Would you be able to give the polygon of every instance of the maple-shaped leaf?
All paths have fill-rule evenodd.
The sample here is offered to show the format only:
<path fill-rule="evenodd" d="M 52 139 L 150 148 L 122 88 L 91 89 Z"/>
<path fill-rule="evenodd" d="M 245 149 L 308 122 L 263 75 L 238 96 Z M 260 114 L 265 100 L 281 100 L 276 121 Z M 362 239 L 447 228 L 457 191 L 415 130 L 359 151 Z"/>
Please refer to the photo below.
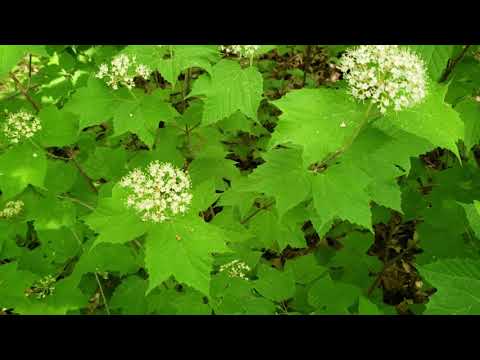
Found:
<path fill-rule="evenodd" d="M 269 195 L 275 197 L 276 203 L 280 218 L 290 209 L 294 207 L 304 200 L 310 192 L 310 183 L 308 174 L 303 165 L 301 150 L 295 149 L 274 149 L 264 154 L 265 163 L 261 165 L 257 168 L 248 176 L 248 180 L 240 183 L 239 188 L 243 191 L 252 191 Z"/>
<path fill-rule="evenodd" d="M 44 151 L 39 149 L 31 143 L 25 141 L 25 143 L 12 147 L 0 155 L 0 188 L 4 199 L 8 199 L 17 195 L 23 191 L 29 185 L 34 185 L 43 189 L 45 177 L 47 170 L 47 160 Z"/>
<path fill-rule="evenodd" d="M 153 146 L 160 122 L 162 121 L 166 122 L 170 121 L 180 114 L 176 111 L 170 104 L 166 102 L 166 94 L 162 91 L 158 90 L 151 94 L 145 94 L 140 90 L 134 92 L 135 97 L 124 101 L 116 108 L 113 117 L 114 135 L 120 135 L 129 132 L 138 135 L 141 140 L 150 148 Z"/>
<path fill-rule="evenodd" d="M 153 289 L 173 275 L 177 281 L 182 282 L 200 291 L 205 295 L 209 295 L 210 283 L 213 260 L 212 253 L 228 252 L 223 233 L 219 228 L 204 222 L 199 216 L 190 213 L 190 216 L 176 218 L 171 221 L 157 224 L 150 229 L 146 241 L 145 262 L 149 277 L 148 293 Z"/>
<path fill-rule="evenodd" d="M 96 245 L 104 242 L 109 243 L 124 243 L 133 240 L 148 232 L 149 224 L 142 221 L 139 215 L 133 210 L 126 207 L 125 202 L 126 196 L 124 190 L 117 186 L 112 191 L 112 197 L 108 197 L 100 198 L 98 205 L 94 212 L 84 218 L 87 225 L 99 234 L 95 243 Z"/>
<path fill-rule="evenodd" d="M 444 101 L 448 87 L 435 84 L 431 84 L 428 95 L 422 103 L 412 108 L 388 115 L 378 121 L 381 123 L 387 122 L 389 126 L 395 126 L 427 140 L 432 144 L 432 148 L 437 147 L 445 148 L 451 151 L 460 158 L 456 143 L 464 138 L 464 124 L 459 115 L 451 106 Z"/>
<path fill-rule="evenodd" d="M 464 209 L 471 228 L 472 228 L 473 232 L 475 233 L 476 237 L 480 239 L 480 201 L 479 201 L 474 200 L 473 204 L 465 204 L 459 203 Z"/>
<path fill-rule="evenodd" d="M 480 109 L 480 103 L 472 99 L 467 98 L 459 103 L 455 108 L 455 109 L 459 114 L 464 123 L 465 127 L 465 133 L 464 142 L 468 150 L 480 142 L 480 123 L 479 119 Z"/>
<path fill-rule="evenodd" d="M 316 228 L 320 229 L 322 225 L 336 218 L 349 221 L 362 226 L 368 229 L 372 229 L 371 214 L 369 203 L 371 198 L 367 191 L 367 187 L 370 182 L 370 177 L 363 171 L 359 168 L 347 162 L 329 168 L 324 172 L 312 176 L 312 189 L 314 205 L 321 222 L 316 224 Z"/>
<path fill-rule="evenodd" d="M 322 88 L 318 89 L 303 89 L 290 92 L 279 100 L 272 102 L 283 112 L 271 140 L 270 146 L 274 146 L 283 143 L 291 143 L 303 146 L 303 158 L 306 166 L 322 160 L 329 154 L 333 153 L 342 147 L 347 140 L 353 135 L 365 112 L 365 105 L 356 102 L 343 90 L 337 90 Z"/>
<path fill-rule="evenodd" d="M 410 45 L 409 47 L 422 57 L 427 67 L 429 74 L 433 81 L 438 81 L 448 64 L 448 60 L 453 56 L 454 45 Z"/>
<path fill-rule="evenodd" d="M 448 259 L 425 265 L 418 268 L 422 276 L 437 289 L 437 292 L 430 297 L 425 314 L 438 315 L 471 315 L 480 313 L 480 262 L 477 260 L 463 259 Z"/>
<path fill-rule="evenodd" d="M 338 315 L 345 315 L 349 314 L 349 307 L 355 303 L 361 293 L 360 288 L 341 282 L 335 281 L 328 275 L 315 281 L 310 288 L 308 294 L 308 303 L 316 309 L 315 313 L 319 314 Z"/>
<path fill-rule="evenodd" d="M 10 71 L 19 63 L 23 56 L 29 53 L 41 55 L 46 55 L 44 46 L 36 45 L 0 45 L 0 78 L 6 77 L 9 71 Z"/>
<path fill-rule="evenodd" d="M 79 119 L 79 128 L 82 129 L 108 121 L 113 115 L 120 103 L 130 100 L 131 97 L 127 89 L 123 88 L 116 90 L 107 87 L 103 81 L 91 76 L 88 80 L 87 85 L 78 89 L 64 107 L 63 110 L 77 115 Z"/>
<path fill-rule="evenodd" d="M 241 68 L 238 62 L 227 60 L 222 60 L 215 65 L 212 69 L 212 74 L 210 79 L 204 79 L 201 89 L 194 87 L 191 95 L 197 96 L 202 95 L 206 96 L 204 103 L 203 119 L 202 120 L 203 125 L 208 125 L 229 117 L 238 111 L 253 119 L 257 119 L 257 111 L 262 100 L 263 86 L 263 79 L 261 75 L 255 67 L 250 67 L 246 69 Z"/>
<path fill-rule="evenodd" d="M 217 46 L 213 45 L 132 45 L 124 49 L 122 53 L 135 56 L 137 63 L 149 66 L 153 70 L 157 69 L 161 74 L 165 80 L 174 85 L 175 85 L 181 72 L 194 67 L 202 68 L 211 74 L 212 67 L 211 64 L 217 62 L 220 58 L 220 54 Z"/>
<path fill-rule="evenodd" d="M 61 147 L 70 145 L 76 142 L 78 133 L 78 118 L 74 115 L 66 111 L 57 109 L 55 106 L 48 106 L 43 108 L 38 115 L 42 125 L 42 129 L 36 137 L 42 145 L 47 147 L 56 146 Z"/>

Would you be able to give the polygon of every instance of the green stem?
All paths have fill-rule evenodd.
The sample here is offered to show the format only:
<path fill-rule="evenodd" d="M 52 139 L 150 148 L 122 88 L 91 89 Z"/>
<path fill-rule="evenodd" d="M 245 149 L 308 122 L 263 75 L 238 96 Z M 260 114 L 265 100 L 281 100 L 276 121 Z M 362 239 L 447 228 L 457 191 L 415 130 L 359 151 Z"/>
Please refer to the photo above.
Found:
<path fill-rule="evenodd" d="M 137 97 L 132 90 L 133 89 L 128 89 L 129 92 L 135 101 L 139 100 L 138 99 Z"/>
<path fill-rule="evenodd" d="M 101 283 L 97 272 L 94 272 L 94 275 L 102 297 L 105 308 L 107 315 L 111 315 L 107 300 Z M 85 249 L 83 244 L 76 232 L 71 228 L 69 228 L 71 232 L 79 244 L 80 248 L 82 251 L 82 253 L 85 253 Z"/>
<path fill-rule="evenodd" d="M 95 211 L 95 209 L 94 207 L 90 205 L 85 203 L 82 201 L 78 199 L 62 195 L 58 195 L 56 196 L 60 199 L 65 199 L 71 201 L 75 203 L 77 203 L 88 209 L 92 211 Z"/>
<path fill-rule="evenodd" d="M 365 114 L 361 122 L 352 135 L 345 143 L 343 146 L 331 155 L 330 155 L 325 159 L 318 165 L 313 168 L 317 169 L 321 169 L 327 165 L 330 162 L 334 160 L 341 155 L 347 151 L 353 144 L 356 139 L 369 122 L 370 118 L 369 116 L 371 111 L 373 107 L 373 102 L 370 102 L 367 109 Z"/>
<path fill-rule="evenodd" d="M 367 109 L 363 119 L 353 134 L 347 142 L 343 147 L 343 152 L 344 152 L 350 148 L 356 139 L 368 123 L 369 119 L 369 115 L 373 106 L 373 102 L 370 102 Z"/>

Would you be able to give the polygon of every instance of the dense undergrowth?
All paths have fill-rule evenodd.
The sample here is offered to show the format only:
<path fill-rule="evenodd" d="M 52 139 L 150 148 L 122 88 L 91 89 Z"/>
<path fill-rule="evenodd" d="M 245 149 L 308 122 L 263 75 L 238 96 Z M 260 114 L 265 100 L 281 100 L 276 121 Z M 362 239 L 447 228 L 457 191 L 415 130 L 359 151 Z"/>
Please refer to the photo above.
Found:
<path fill-rule="evenodd" d="M 402 82 L 411 86 L 372 95 L 378 84 L 363 85 L 363 73 L 354 81 L 356 64 L 344 65 L 355 46 L 221 46 L 0 46 L 0 313 L 11 314 L 480 314 L 480 69 L 479 46 L 401 46 L 411 58 L 391 62 L 412 72 Z M 378 54 L 366 46 L 367 56 L 383 56 L 383 47 Z M 380 82 L 396 82 L 383 73 Z"/>

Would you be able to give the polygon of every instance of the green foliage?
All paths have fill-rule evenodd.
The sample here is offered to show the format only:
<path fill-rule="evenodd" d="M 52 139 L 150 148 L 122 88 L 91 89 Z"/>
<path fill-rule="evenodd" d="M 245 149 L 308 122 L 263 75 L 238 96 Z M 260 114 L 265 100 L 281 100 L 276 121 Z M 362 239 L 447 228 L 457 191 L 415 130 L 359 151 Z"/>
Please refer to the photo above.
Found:
<path fill-rule="evenodd" d="M 189 96 L 206 96 L 202 120 L 203 125 L 208 125 L 214 123 L 230 116 L 239 110 L 245 115 L 256 120 L 256 115 L 262 96 L 263 89 L 262 78 L 259 72 L 253 66 L 243 70 L 238 63 L 233 61 L 222 60 L 213 67 L 211 78 L 202 78 L 202 83 L 197 83 Z M 197 84 L 202 84 L 202 86 L 198 86 Z"/>
<path fill-rule="evenodd" d="M 473 314 L 478 314 L 480 310 L 479 293 L 480 295 L 480 267 L 478 261 L 474 261 L 466 259 L 453 259 L 451 260 L 444 260 L 426 265 L 420 268 L 422 275 L 437 288 L 438 296 L 433 297 L 427 306 L 426 314 L 434 314 L 439 315 L 450 314 L 464 315 Z"/>
<path fill-rule="evenodd" d="M 426 64 L 431 78 L 435 81 L 439 80 L 445 69 L 447 67 L 448 61 L 453 56 L 454 46 L 424 45 L 413 45 L 409 46 L 422 57 Z"/>
<path fill-rule="evenodd" d="M 398 313 L 443 314 L 480 314 L 480 276 L 480 65 L 475 47 L 464 53 L 461 46 L 408 46 L 424 60 L 428 76 L 427 96 L 412 108 L 381 114 L 375 107 L 354 98 L 331 65 L 351 46 L 320 45 L 302 46 L 263 45 L 251 59 L 223 53 L 214 45 L 61 46 L 0 46 L 0 311 L 18 314 L 69 314 L 244 315 L 257 314 L 377 315 Z M 152 204 L 146 201 L 134 209 L 124 176 L 155 162 L 172 164 L 192 181 L 184 192 L 192 198 L 185 208 L 158 222 L 141 216 Z M 109 64 L 119 55 L 136 56 L 136 63 L 150 67 L 146 78 L 139 73 L 115 90 L 97 75 L 101 64 Z M 37 117 L 42 128 L 29 134 L 28 124 L 14 123 L 24 136 L 17 143 L 8 137 L 9 114 L 27 110 Z M 167 185 L 157 186 L 144 182 L 134 190 L 164 199 Z M 438 82 L 444 74 L 449 74 L 448 81 Z"/>

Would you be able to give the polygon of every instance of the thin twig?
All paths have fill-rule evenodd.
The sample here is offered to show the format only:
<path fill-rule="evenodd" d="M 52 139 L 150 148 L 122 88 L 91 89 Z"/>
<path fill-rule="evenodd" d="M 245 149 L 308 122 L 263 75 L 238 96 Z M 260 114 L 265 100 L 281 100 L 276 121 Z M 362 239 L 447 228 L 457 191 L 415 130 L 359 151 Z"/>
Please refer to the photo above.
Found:
<path fill-rule="evenodd" d="M 95 277 L 102 297 L 107 315 L 111 315 L 104 291 L 97 272 L 94 272 Z M 75 231 L 71 228 L 69 228 L 72 233 L 79 244 L 79 245 L 82 250 L 82 252 L 85 252 L 85 248 L 84 248 L 83 244 Z"/>
<path fill-rule="evenodd" d="M 57 195 L 58 198 L 62 199 L 66 199 L 79 204 L 90 210 L 94 211 L 96 209 L 90 205 L 89 205 L 78 199 L 66 196 L 61 195 Z"/>
<path fill-rule="evenodd" d="M 367 109 L 363 119 L 352 135 L 345 143 L 340 149 L 336 150 L 333 154 L 329 155 L 318 164 L 311 167 L 311 170 L 318 171 L 323 168 L 325 168 L 329 163 L 337 158 L 346 152 L 353 144 L 355 140 L 360 134 L 367 125 L 371 119 L 370 119 L 369 115 L 371 110 L 373 106 L 373 102 L 370 102 Z M 377 120 L 377 116 L 372 119 Z"/>
<path fill-rule="evenodd" d="M 31 104 L 35 109 L 37 113 L 40 111 L 40 108 L 31 97 L 26 90 L 25 90 L 20 82 L 12 72 L 10 72 L 10 76 L 15 82 L 16 83 L 19 90 Z"/>
<path fill-rule="evenodd" d="M 93 183 L 92 179 L 87 175 L 78 162 L 74 157 L 71 157 L 71 160 L 77 169 L 87 182 L 90 188 L 96 193 L 98 193 L 98 190 Z"/>
<path fill-rule="evenodd" d="M 461 53 L 454 59 L 449 61 L 447 66 L 443 73 L 441 79 L 440 77 L 439 83 L 442 83 L 446 81 L 456 66 L 463 58 L 467 52 L 471 45 L 466 45 L 463 49 Z"/>
<path fill-rule="evenodd" d="M 103 288 L 102 286 L 99 278 L 97 272 L 94 272 L 95 277 L 100 291 L 100 293 L 102 297 L 105 308 L 107 315 L 111 315 L 109 307 L 104 293 Z"/>
<path fill-rule="evenodd" d="M 267 209 L 275 203 L 274 201 L 271 202 L 266 204 L 257 209 L 251 214 L 246 218 L 239 223 L 243 225 L 244 225 L 259 213 L 263 210 L 265 210 Z"/>
<path fill-rule="evenodd" d="M 182 88 L 182 111 L 184 112 L 186 108 L 187 105 L 186 100 L 186 96 L 189 91 L 190 83 L 191 72 L 190 68 L 186 70 L 185 77 Z"/>
<path fill-rule="evenodd" d="M 32 55 L 30 52 L 29 57 L 29 72 L 28 76 L 29 78 L 27 87 L 26 91 L 29 91 L 30 89 L 31 80 L 32 76 Z"/>

